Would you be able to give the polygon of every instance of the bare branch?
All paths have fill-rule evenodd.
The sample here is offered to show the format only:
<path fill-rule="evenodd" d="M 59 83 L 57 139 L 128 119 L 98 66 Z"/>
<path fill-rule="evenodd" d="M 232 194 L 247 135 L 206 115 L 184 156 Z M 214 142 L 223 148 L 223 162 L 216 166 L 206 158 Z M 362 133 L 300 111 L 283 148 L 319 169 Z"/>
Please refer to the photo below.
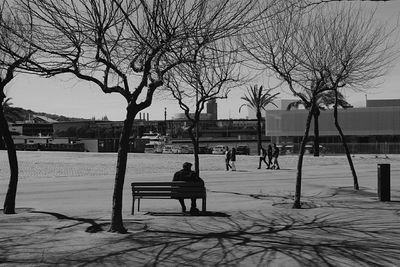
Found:
<path fill-rule="evenodd" d="M 220 1 L 206 0 L 156 0 L 152 1 L 138 0 L 13 0 L 17 2 L 21 13 L 26 15 L 34 26 L 33 39 L 26 41 L 39 52 L 26 66 L 26 70 L 48 76 L 66 73 L 96 84 L 106 93 L 118 93 L 127 100 L 127 113 L 119 145 L 117 169 L 114 192 L 113 213 L 110 231 L 126 232 L 122 224 L 121 206 L 122 202 L 122 189 L 126 169 L 127 151 L 132 124 L 137 113 L 150 105 L 156 90 L 173 78 L 174 71 L 182 65 L 192 63 L 198 51 L 202 51 L 216 42 L 237 34 L 252 21 L 253 15 L 252 9 L 257 0 L 224 0 Z M 221 81 L 215 84 L 215 88 L 222 88 L 226 81 L 231 81 L 230 77 L 222 72 L 213 72 L 214 77 L 201 80 L 203 91 L 207 93 L 207 87 L 217 76 Z M 220 57 L 219 67 L 223 67 L 224 60 Z M 198 109 L 203 109 L 205 104 L 200 104 Z"/>

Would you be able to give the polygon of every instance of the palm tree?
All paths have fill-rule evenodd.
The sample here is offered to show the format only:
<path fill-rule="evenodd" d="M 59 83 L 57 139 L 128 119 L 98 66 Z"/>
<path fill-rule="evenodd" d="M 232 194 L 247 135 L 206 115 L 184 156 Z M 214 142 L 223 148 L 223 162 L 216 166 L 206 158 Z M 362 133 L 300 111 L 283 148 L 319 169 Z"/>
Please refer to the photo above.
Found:
<path fill-rule="evenodd" d="M 12 107 L 13 103 L 11 101 L 12 98 L 8 97 L 6 98 L 5 98 L 2 104 L 4 115 L 7 121 L 9 122 L 18 120 L 20 118 L 20 114 L 19 113 L 16 109 Z"/>
<path fill-rule="evenodd" d="M 273 102 L 280 93 L 271 94 L 271 91 L 276 88 L 264 89 L 263 86 L 257 87 L 259 86 L 255 85 L 247 89 L 247 93 L 240 98 L 246 102 L 240 106 L 239 111 L 240 112 L 242 107 L 245 106 L 256 110 L 257 123 L 258 145 L 257 143 L 258 150 L 258 154 L 260 154 L 261 144 L 262 141 L 261 136 L 262 129 L 261 128 L 261 121 L 262 119 L 261 110 L 267 110 L 265 109 L 268 104 L 272 104 L 276 106 Z"/>
<path fill-rule="evenodd" d="M 3 109 L 9 108 L 14 104 L 9 101 L 11 101 L 11 97 L 8 97 L 3 101 L 2 106 L 3 104 Z"/>
<path fill-rule="evenodd" d="M 300 99 L 292 102 L 287 106 L 287 110 L 291 110 L 293 108 L 297 108 L 300 106 L 304 106 L 305 109 L 310 110 L 312 102 L 311 104 L 312 99 L 315 99 L 315 108 L 313 113 L 314 125 L 314 156 L 317 157 L 319 156 L 319 125 L 318 120 L 321 110 L 325 110 L 331 108 L 335 103 L 335 91 L 329 90 L 322 93 L 313 98 L 310 91 L 306 91 L 306 94 L 301 94 L 304 96 Z M 345 97 L 338 91 L 338 106 L 344 108 L 348 108 L 352 107 L 345 99 Z"/>

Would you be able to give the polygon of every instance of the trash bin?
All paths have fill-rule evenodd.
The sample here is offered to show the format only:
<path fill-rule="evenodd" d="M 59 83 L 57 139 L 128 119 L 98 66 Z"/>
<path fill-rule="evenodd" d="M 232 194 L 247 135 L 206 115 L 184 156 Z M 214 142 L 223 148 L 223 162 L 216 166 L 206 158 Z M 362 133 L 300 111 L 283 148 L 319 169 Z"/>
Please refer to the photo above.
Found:
<path fill-rule="evenodd" d="M 390 164 L 378 164 L 378 191 L 378 196 L 381 202 L 382 201 L 390 201 Z"/>

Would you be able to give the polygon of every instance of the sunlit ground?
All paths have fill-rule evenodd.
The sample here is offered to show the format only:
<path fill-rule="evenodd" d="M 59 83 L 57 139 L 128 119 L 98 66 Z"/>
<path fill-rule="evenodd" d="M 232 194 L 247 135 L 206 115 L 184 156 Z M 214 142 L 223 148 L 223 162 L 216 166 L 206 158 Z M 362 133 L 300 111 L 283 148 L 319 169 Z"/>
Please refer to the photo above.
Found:
<path fill-rule="evenodd" d="M 132 202 L 130 183 L 134 181 L 171 181 L 174 172 L 186 161 L 193 161 L 193 155 L 130 154 L 125 184 L 123 213 L 125 224 L 129 231 L 126 235 L 108 233 L 116 159 L 116 154 L 45 152 L 19 152 L 20 179 L 18 190 L 16 215 L 0 215 L 0 262 L 9 265 L 69 265 L 176 266 L 400 266 L 400 178 L 400 155 L 379 156 L 371 155 L 356 155 L 353 159 L 356 168 L 360 186 L 360 191 L 353 190 L 353 179 L 345 156 L 304 157 L 302 193 L 303 210 L 291 209 L 295 186 L 297 156 L 280 156 L 281 170 L 258 170 L 258 156 L 239 156 L 236 163 L 238 172 L 225 172 L 223 155 L 201 155 L 200 160 L 201 177 L 207 182 L 207 212 L 196 216 L 182 215 L 177 200 L 142 200 L 140 211 L 133 216 L 130 213 Z M 391 163 L 391 202 L 379 202 L 377 195 L 377 164 Z M 0 195 L 3 202 L 9 175 L 6 151 L 0 151 Z"/>

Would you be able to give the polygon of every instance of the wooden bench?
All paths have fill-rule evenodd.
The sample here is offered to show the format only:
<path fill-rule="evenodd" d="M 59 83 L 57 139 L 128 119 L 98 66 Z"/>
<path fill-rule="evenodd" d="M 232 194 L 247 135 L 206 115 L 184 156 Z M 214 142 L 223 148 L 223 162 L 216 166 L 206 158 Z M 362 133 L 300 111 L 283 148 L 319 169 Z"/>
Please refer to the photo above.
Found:
<path fill-rule="evenodd" d="M 140 211 L 140 199 L 176 199 L 181 198 L 185 199 L 196 198 L 202 199 L 202 211 L 205 212 L 206 210 L 206 189 L 202 183 L 194 183 L 188 182 L 177 181 L 173 182 L 139 182 L 131 183 L 133 200 L 132 205 L 132 210 L 131 214 L 134 215 L 134 209 L 135 199 L 139 200 L 137 210 Z"/>

